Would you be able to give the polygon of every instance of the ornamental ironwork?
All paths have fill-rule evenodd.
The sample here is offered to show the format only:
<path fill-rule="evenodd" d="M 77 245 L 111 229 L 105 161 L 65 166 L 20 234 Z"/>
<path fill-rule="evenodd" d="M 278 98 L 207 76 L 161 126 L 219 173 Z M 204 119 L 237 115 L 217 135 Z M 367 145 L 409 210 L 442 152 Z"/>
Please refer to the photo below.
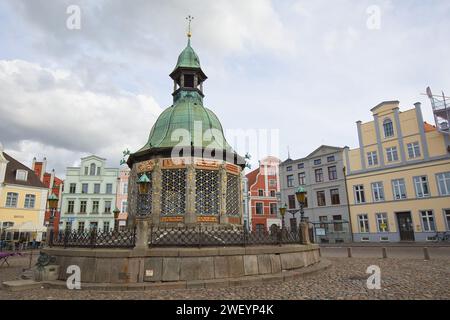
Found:
<path fill-rule="evenodd" d="M 137 216 L 141 217 L 148 216 L 151 214 L 152 206 L 152 176 L 151 172 L 147 172 L 145 173 L 149 179 L 147 191 L 146 193 L 142 193 L 138 192 L 137 197 Z"/>
<path fill-rule="evenodd" d="M 149 236 L 149 247 L 198 247 L 221 246 L 243 246 L 266 245 L 299 244 L 301 240 L 298 232 L 285 229 L 281 231 L 279 228 L 273 229 L 270 232 L 265 230 L 248 232 L 247 229 L 227 227 L 206 227 L 199 226 L 195 227 L 152 227 Z"/>
<path fill-rule="evenodd" d="M 239 182 L 240 180 L 238 175 L 235 175 L 227 173 L 227 178 L 226 201 L 226 213 L 229 215 L 239 215 L 240 213 L 240 205 Z"/>
<path fill-rule="evenodd" d="M 135 246 L 135 229 L 127 229 L 119 231 L 111 231 L 103 232 L 93 229 L 88 231 L 80 232 L 76 230 L 66 230 L 52 235 L 51 239 L 50 246 L 71 247 L 103 248 L 131 248 Z"/>
<path fill-rule="evenodd" d="M 186 195 L 186 169 L 171 169 L 169 170 L 162 170 L 162 179 L 161 210 L 162 215 L 185 215 Z"/>
<path fill-rule="evenodd" d="M 195 201 L 196 209 L 197 214 L 206 215 L 219 215 L 219 172 L 216 170 L 196 170 L 195 180 L 196 186 L 196 197 Z"/>

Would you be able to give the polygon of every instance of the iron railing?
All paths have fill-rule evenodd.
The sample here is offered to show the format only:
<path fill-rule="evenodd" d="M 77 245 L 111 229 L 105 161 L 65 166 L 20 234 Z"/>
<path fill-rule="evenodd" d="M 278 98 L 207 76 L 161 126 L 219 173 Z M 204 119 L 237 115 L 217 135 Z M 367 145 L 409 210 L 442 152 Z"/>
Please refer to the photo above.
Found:
<path fill-rule="evenodd" d="M 198 226 L 194 227 L 151 227 L 149 237 L 149 247 L 200 247 L 223 246 L 245 246 L 268 245 L 297 244 L 302 242 L 298 232 L 285 229 L 283 231 L 279 229 L 269 231 L 255 231 L 251 232 L 244 229 L 239 229 L 223 227 L 205 227 Z"/>
<path fill-rule="evenodd" d="M 128 229 L 121 231 L 112 231 L 102 232 L 92 228 L 92 230 L 80 232 L 75 230 L 67 230 L 56 233 L 50 231 L 50 236 L 48 242 L 49 246 L 68 247 L 97 248 L 131 248 L 135 246 L 136 234 L 136 229 Z"/>

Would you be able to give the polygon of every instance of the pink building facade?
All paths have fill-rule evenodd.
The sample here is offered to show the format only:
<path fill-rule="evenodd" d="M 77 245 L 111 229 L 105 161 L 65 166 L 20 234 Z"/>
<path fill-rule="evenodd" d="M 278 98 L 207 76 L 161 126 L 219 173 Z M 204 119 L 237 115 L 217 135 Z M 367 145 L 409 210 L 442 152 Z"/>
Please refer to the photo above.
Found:
<path fill-rule="evenodd" d="M 117 217 L 118 229 L 122 229 L 126 228 L 127 219 L 128 215 L 128 183 L 130 171 L 131 170 L 123 168 L 125 169 L 120 169 L 119 174 L 117 187 L 116 202 L 116 207 L 120 212 Z"/>

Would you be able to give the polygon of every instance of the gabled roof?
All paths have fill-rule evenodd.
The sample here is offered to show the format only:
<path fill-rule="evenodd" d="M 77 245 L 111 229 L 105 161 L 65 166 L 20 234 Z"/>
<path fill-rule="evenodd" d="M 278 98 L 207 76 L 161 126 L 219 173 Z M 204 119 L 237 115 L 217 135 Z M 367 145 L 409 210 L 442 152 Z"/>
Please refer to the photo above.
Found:
<path fill-rule="evenodd" d="M 316 149 L 307 156 L 306 158 L 310 158 L 316 156 L 314 155 L 320 151 L 320 150 L 325 149 L 330 149 L 331 152 L 335 152 L 343 150 L 343 148 L 339 147 L 324 145 L 322 145 Z"/>
<path fill-rule="evenodd" d="M 370 111 L 373 112 L 379 108 L 385 105 L 390 104 L 398 104 L 396 105 L 400 104 L 400 101 L 396 100 L 391 100 L 393 101 L 384 101 L 380 103 L 371 109 Z"/>
<path fill-rule="evenodd" d="M 84 160 L 91 159 L 95 159 L 103 161 L 106 161 L 106 159 L 95 155 L 91 155 L 81 158 L 82 162 Z"/>
<path fill-rule="evenodd" d="M 257 177 L 260 171 L 260 170 L 259 166 L 258 168 L 252 171 L 246 175 L 246 177 L 248 180 L 248 184 L 249 190 L 252 185 L 255 184 L 256 180 Z"/>
<path fill-rule="evenodd" d="M 8 162 L 6 169 L 5 178 L 5 184 L 13 184 L 27 186 L 47 189 L 46 187 L 40 180 L 37 176 L 34 171 L 29 168 L 21 163 L 4 152 L 3 151 L 3 155 Z M 24 170 L 28 172 L 26 181 L 16 180 L 16 174 L 17 170 Z"/>

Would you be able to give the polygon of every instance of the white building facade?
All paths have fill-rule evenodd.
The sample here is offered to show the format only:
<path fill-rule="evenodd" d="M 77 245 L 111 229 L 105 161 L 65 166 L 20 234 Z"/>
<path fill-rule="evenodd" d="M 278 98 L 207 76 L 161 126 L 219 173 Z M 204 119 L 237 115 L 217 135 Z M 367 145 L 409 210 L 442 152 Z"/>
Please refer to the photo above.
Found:
<path fill-rule="evenodd" d="M 68 229 L 77 230 L 81 232 L 91 230 L 95 228 L 99 231 L 106 232 L 114 229 L 114 211 L 116 204 L 117 183 L 119 174 L 119 168 L 106 168 L 106 159 L 92 155 L 81 159 L 81 163 L 80 167 L 68 167 L 66 170 L 66 177 L 62 199 L 61 214 L 62 230 Z"/>

